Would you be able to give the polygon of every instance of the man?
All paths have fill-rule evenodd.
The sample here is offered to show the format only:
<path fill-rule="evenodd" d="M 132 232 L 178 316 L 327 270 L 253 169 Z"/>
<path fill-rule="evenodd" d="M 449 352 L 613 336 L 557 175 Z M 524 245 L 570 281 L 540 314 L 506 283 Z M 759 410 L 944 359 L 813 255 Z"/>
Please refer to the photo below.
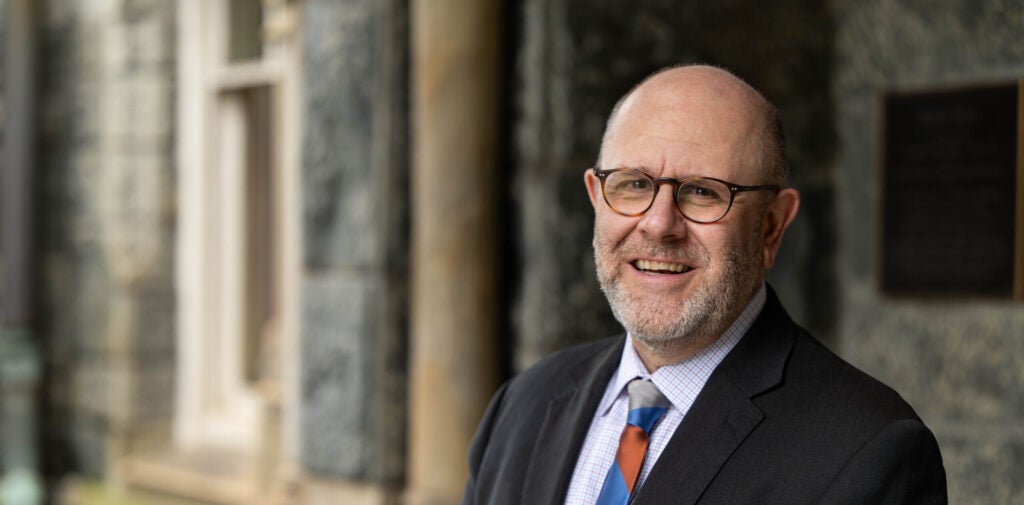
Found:
<path fill-rule="evenodd" d="M 464 504 L 831 504 L 946 503 L 945 475 L 936 439 L 897 393 L 840 360 L 790 319 L 762 277 L 773 262 L 784 232 L 799 211 L 799 193 L 785 186 L 784 143 L 775 108 L 753 89 L 725 70 L 702 66 L 672 67 L 649 78 L 624 97 L 610 116 L 596 167 L 583 177 L 595 212 L 594 250 L 599 282 L 627 335 L 556 352 L 503 386 L 492 401 L 473 442 Z"/>

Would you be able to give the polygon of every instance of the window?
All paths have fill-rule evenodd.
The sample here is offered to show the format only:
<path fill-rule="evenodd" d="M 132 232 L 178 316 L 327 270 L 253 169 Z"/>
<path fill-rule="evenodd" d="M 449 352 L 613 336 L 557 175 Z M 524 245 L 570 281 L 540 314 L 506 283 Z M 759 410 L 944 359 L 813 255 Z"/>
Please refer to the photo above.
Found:
<path fill-rule="evenodd" d="M 250 482 L 247 493 L 267 484 L 269 471 L 280 462 L 282 444 L 287 451 L 295 409 L 285 409 L 291 389 L 297 331 L 299 243 L 298 164 L 298 78 L 300 74 L 296 27 L 298 2 L 285 0 L 180 0 L 178 15 L 178 241 L 177 258 L 178 342 L 173 447 L 179 466 L 204 459 L 196 454 L 216 454 L 225 467 L 219 473 Z M 199 479 L 205 470 L 193 468 Z M 245 502 L 245 496 L 235 496 L 234 501 Z M 183 490 L 165 490 L 179 495 Z"/>

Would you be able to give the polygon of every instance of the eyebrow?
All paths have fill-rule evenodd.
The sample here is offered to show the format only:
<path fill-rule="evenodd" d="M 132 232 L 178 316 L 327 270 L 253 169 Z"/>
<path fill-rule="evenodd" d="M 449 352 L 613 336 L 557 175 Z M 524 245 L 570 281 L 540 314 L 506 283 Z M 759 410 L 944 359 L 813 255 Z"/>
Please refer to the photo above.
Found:
<path fill-rule="evenodd" d="M 617 166 L 611 169 L 606 169 L 599 167 L 598 168 L 602 170 L 630 169 L 639 171 L 654 179 L 660 178 L 653 174 L 653 170 L 649 167 L 645 166 Z M 679 180 L 684 180 L 699 177 L 706 178 L 710 176 L 693 173 L 687 173 L 683 177 L 677 178 L 672 177 L 672 179 Z"/>

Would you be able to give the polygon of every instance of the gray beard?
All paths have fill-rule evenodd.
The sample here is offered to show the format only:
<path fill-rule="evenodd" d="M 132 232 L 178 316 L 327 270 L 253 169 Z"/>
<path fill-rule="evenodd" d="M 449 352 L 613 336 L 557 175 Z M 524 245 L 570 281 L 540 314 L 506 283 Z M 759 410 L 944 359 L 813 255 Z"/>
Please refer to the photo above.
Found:
<path fill-rule="evenodd" d="M 615 317 L 632 336 L 658 354 L 670 354 L 680 349 L 700 343 L 706 344 L 719 337 L 732 323 L 760 286 L 762 279 L 759 240 L 749 240 L 729 250 L 720 269 L 709 264 L 706 251 L 690 247 L 673 247 L 670 254 L 665 254 L 666 246 L 646 246 L 652 256 L 666 256 L 694 260 L 701 257 L 707 269 L 697 290 L 680 305 L 655 304 L 644 300 L 641 294 L 633 293 L 624 288 L 619 281 L 620 256 L 595 233 L 594 246 L 598 279 Z"/>

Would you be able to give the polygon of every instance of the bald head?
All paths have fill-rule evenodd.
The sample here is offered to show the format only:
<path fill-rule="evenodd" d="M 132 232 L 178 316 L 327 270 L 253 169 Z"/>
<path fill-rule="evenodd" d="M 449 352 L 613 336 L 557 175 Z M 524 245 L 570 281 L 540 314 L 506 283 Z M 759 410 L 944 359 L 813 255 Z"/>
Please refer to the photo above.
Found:
<path fill-rule="evenodd" d="M 785 141 L 777 110 L 762 94 L 728 71 L 715 67 L 700 65 L 689 65 L 669 68 L 651 75 L 635 87 L 616 104 L 608 120 L 597 165 L 602 167 L 610 144 L 629 140 L 621 138 L 624 132 L 631 132 L 630 124 L 665 122 L 665 135 L 672 135 L 678 122 L 687 122 L 689 127 L 704 129 L 707 135 L 715 135 L 733 142 L 748 144 L 754 163 L 762 172 L 760 179 L 767 183 L 784 184 L 788 174 L 785 152 Z"/>

